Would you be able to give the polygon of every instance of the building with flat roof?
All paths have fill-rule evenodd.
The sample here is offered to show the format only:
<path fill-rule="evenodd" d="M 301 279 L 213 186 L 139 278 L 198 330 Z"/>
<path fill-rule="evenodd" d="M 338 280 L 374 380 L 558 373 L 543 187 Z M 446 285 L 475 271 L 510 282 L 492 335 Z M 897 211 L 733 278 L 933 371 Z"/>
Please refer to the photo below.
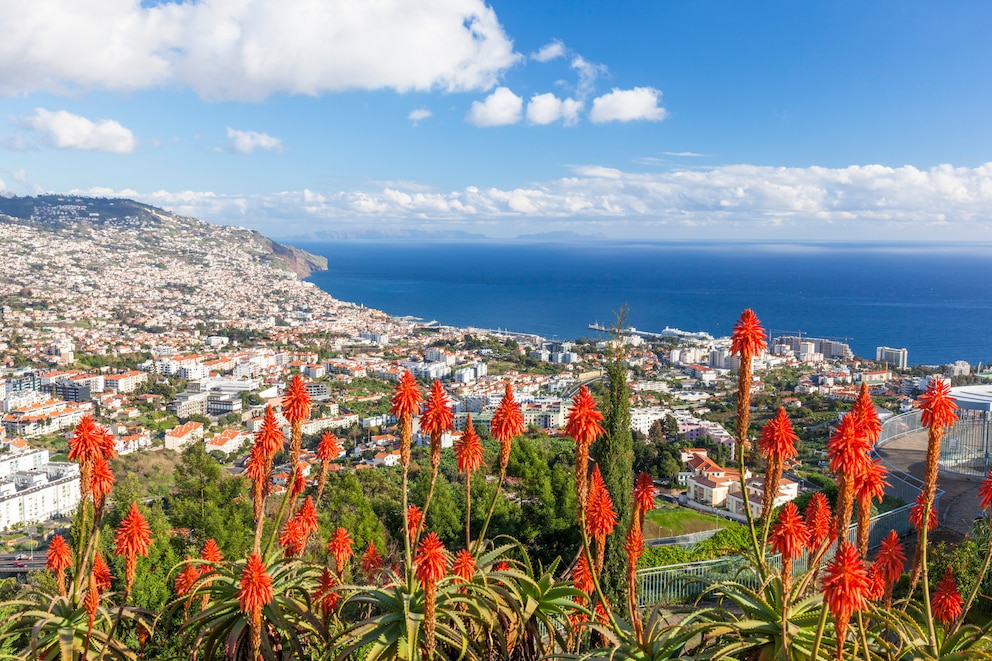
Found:
<path fill-rule="evenodd" d="M 908 352 L 906 348 L 897 349 L 883 346 L 876 349 L 876 360 L 886 362 L 891 367 L 898 369 L 906 369 L 908 365 Z"/>

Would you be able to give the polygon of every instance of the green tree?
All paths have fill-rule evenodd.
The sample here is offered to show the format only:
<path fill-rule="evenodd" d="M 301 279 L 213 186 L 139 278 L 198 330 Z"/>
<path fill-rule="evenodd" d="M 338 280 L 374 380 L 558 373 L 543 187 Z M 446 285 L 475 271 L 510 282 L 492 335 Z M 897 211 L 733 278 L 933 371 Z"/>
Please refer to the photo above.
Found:
<path fill-rule="evenodd" d="M 181 461 L 175 469 L 175 492 L 170 501 L 170 518 L 174 527 L 189 529 L 195 552 L 208 539 L 213 538 L 226 556 L 235 557 L 242 555 L 251 544 L 254 525 L 252 505 L 247 492 L 247 484 L 242 478 L 230 476 L 215 458 L 206 453 L 202 443 L 194 443 L 184 450 Z"/>
<path fill-rule="evenodd" d="M 630 393 L 627 377 L 626 351 L 623 332 L 626 323 L 627 309 L 625 304 L 616 316 L 616 322 L 611 331 L 611 339 L 606 368 L 608 383 L 604 411 L 604 433 L 591 449 L 591 456 L 597 463 L 617 513 L 618 523 L 614 533 L 607 538 L 605 562 L 601 581 L 605 597 L 613 604 L 625 603 L 627 584 L 627 557 L 623 548 L 624 538 L 632 520 L 631 508 L 633 484 L 633 447 L 629 401 Z"/>

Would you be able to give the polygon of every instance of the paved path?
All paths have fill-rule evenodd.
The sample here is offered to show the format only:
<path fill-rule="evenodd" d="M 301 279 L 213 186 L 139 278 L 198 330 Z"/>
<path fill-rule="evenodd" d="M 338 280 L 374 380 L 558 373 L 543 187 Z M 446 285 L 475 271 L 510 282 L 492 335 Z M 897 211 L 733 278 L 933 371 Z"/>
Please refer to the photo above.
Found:
<path fill-rule="evenodd" d="M 938 487 L 946 492 L 939 500 L 938 512 L 940 524 L 934 536 L 938 539 L 958 540 L 971 531 L 975 518 L 983 514 L 976 494 L 982 480 L 978 477 L 968 477 L 942 471 L 938 475 Z M 878 454 L 893 466 L 919 478 L 923 479 L 928 433 L 924 430 L 905 435 L 890 441 L 878 450 Z"/>

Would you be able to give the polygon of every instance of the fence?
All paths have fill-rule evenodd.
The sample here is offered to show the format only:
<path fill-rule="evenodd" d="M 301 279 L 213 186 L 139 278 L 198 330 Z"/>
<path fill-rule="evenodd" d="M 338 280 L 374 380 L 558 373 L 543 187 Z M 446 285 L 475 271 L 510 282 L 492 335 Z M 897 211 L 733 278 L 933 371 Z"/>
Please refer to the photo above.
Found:
<path fill-rule="evenodd" d="M 758 579 L 753 567 L 743 555 L 704 561 L 642 569 L 637 572 L 638 589 L 641 605 L 688 602 L 697 599 L 709 585 L 723 581 L 734 580 L 754 585 Z M 909 519 L 913 503 L 921 491 L 922 482 L 913 476 L 890 467 L 888 494 L 902 499 L 906 505 L 871 518 L 869 530 L 869 547 L 874 548 L 880 545 L 883 538 L 893 529 L 902 537 L 912 529 Z M 898 437 L 924 429 L 919 420 L 919 411 L 893 417 L 883 425 L 878 446 Z M 805 571 L 808 559 L 805 553 L 793 563 L 793 572 Z M 852 524 L 848 530 L 848 541 L 856 541 L 856 525 Z M 776 556 L 769 560 L 775 566 L 780 566 L 780 559 Z M 942 495 L 943 491 L 938 490 L 935 501 Z"/>

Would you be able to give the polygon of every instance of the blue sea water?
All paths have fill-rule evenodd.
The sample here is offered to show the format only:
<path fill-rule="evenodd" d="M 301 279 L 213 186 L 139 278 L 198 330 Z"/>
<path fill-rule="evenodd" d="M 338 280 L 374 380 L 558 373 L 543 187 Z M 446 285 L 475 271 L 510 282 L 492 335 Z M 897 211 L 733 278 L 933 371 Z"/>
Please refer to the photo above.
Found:
<path fill-rule="evenodd" d="M 857 355 L 874 358 L 876 346 L 907 347 L 911 364 L 944 364 L 958 359 L 987 364 L 992 357 L 992 246 L 944 244 L 646 243 L 620 242 L 570 243 L 345 242 L 294 244 L 328 258 L 329 270 L 313 274 L 310 280 L 335 297 L 400 315 L 411 315 L 447 325 L 507 329 L 561 339 L 599 336 L 586 328 L 591 322 L 609 323 L 623 303 L 629 305 L 628 323 L 642 330 L 659 332 L 666 326 L 727 336 L 743 308 L 752 307 L 767 330 L 777 335 L 802 331 L 804 335 L 845 339 Z"/>

